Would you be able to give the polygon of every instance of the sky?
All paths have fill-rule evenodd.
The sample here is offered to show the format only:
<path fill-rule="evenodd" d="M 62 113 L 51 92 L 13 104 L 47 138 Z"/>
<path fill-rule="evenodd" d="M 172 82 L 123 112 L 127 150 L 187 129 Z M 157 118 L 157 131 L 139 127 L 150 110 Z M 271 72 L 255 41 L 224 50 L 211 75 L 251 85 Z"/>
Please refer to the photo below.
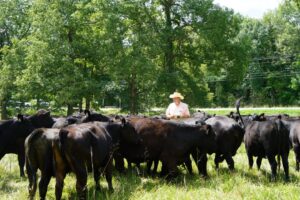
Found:
<path fill-rule="evenodd" d="M 231 8 L 236 12 L 238 12 L 243 15 L 246 16 L 254 18 L 262 18 L 263 14 L 268 11 L 277 8 L 280 2 L 281 4 L 282 0 L 214 0 L 214 3 Z"/>

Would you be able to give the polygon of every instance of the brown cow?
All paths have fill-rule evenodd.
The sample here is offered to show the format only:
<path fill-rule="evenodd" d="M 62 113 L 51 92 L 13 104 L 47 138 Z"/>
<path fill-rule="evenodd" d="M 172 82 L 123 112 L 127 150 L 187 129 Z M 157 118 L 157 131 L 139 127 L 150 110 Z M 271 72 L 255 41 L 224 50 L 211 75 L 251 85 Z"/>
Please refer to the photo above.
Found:
<path fill-rule="evenodd" d="M 186 161 L 186 159 L 190 154 L 196 148 L 205 153 L 211 153 L 215 151 L 216 147 L 215 135 L 210 125 L 191 125 L 176 123 L 171 121 L 147 118 L 132 118 L 131 122 L 142 139 L 142 148 L 137 148 L 135 154 L 130 153 L 121 145 L 120 150 L 125 158 L 129 158 L 132 162 L 134 158 L 138 161 L 142 160 L 151 161 L 162 160 L 163 166 L 162 176 L 168 174 L 167 178 L 177 174 L 177 165 Z"/>

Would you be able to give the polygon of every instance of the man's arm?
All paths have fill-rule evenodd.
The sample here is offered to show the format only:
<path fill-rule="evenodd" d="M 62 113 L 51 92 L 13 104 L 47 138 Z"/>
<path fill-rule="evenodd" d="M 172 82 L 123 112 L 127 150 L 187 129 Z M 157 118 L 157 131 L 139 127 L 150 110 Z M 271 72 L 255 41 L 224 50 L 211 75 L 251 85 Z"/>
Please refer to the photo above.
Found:
<path fill-rule="evenodd" d="M 182 116 L 183 117 L 187 118 L 191 116 L 190 115 L 189 109 L 187 104 L 184 112 Z"/>

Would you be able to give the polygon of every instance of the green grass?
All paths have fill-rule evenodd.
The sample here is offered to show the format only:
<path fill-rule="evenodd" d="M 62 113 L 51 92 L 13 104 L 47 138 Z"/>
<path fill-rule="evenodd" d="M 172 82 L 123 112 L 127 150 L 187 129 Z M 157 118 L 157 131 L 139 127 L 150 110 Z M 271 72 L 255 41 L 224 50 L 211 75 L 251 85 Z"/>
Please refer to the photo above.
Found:
<path fill-rule="evenodd" d="M 291 116 L 300 116 L 300 107 L 262 107 L 260 108 L 240 108 L 240 113 L 243 115 L 253 114 L 255 113 L 257 114 L 264 113 L 268 115 L 288 114 Z M 192 108 L 190 109 L 191 113 L 195 112 L 198 110 L 204 111 L 210 114 L 222 115 L 226 115 L 230 113 L 230 111 L 236 111 L 236 108 Z M 153 115 L 157 115 L 165 113 L 165 108 L 155 108 L 151 110 L 150 111 L 141 113 L 142 114 L 149 116 Z M 103 108 L 98 112 L 105 114 L 115 114 L 120 112 L 120 110 L 116 108 Z M 128 114 L 124 112 L 120 114 Z"/>
<path fill-rule="evenodd" d="M 89 176 L 88 185 L 89 199 L 117 199 L 198 199 L 263 199 L 299 199 L 300 194 L 299 185 L 300 174 L 294 170 L 294 154 L 292 152 L 289 159 L 290 163 L 290 171 L 291 181 L 287 184 L 283 178 L 283 172 L 282 167 L 276 182 L 270 182 L 270 168 L 267 160 L 263 160 L 261 172 L 254 168 L 250 171 L 249 168 L 243 143 L 234 159 L 236 164 L 236 171 L 230 172 L 227 168 L 226 163 L 222 163 L 220 169 L 216 172 L 213 162 L 213 156 L 209 156 L 208 169 L 210 177 L 206 180 L 197 175 L 196 165 L 192 165 L 195 173 L 193 176 L 187 174 L 184 168 L 180 168 L 182 175 L 173 182 L 169 183 L 162 179 L 157 177 L 137 176 L 135 170 L 128 170 L 126 175 L 122 175 L 115 171 L 114 174 L 113 183 L 115 190 L 111 195 L 107 190 L 107 184 L 103 176 L 101 179 L 102 192 L 95 192 L 93 180 L 91 174 Z M 27 178 L 20 178 L 17 163 L 17 158 L 13 155 L 8 155 L 0 163 L 0 200 L 27 199 Z M 73 175 L 68 175 L 65 181 L 65 186 L 63 194 L 63 199 L 76 199 L 75 184 L 75 179 Z M 55 181 L 52 179 L 49 186 L 47 195 L 48 199 L 55 199 L 54 191 Z"/>
<path fill-rule="evenodd" d="M 291 151 L 289 158 L 290 168 L 290 174 L 291 182 L 285 183 L 282 166 L 276 182 L 270 182 L 270 167 L 266 159 L 263 160 L 261 171 L 256 170 L 256 166 L 251 170 L 248 169 L 248 162 L 243 143 L 234 158 L 236 170 L 231 173 L 227 168 L 227 163 L 222 163 L 218 171 L 215 170 L 213 162 L 213 156 L 209 156 L 208 167 L 209 178 L 205 180 L 198 175 L 195 164 L 193 164 L 194 176 L 188 175 L 185 169 L 180 167 L 181 174 L 174 182 L 170 183 L 158 177 L 138 176 L 135 170 L 128 170 L 126 175 L 120 174 L 114 170 L 113 181 L 113 185 L 115 190 L 112 194 L 107 191 L 107 184 L 104 177 L 101 178 L 102 191 L 96 193 L 91 173 L 89 176 L 88 183 L 89 199 L 150 199 L 192 199 L 222 199 L 226 200 L 239 199 L 259 200 L 280 199 L 299 199 L 300 193 L 300 172 L 295 171 L 294 153 Z M 0 162 L 0 200 L 21 200 L 26 199 L 28 194 L 27 189 L 28 182 L 26 178 L 20 178 L 16 155 L 6 155 Z M 63 199 L 76 199 L 75 182 L 75 177 L 69 174 L 65 180 L 65 185 L 63 195 Z M 48 199 L 55 199 L 54 189 L 55 185 L 54 179 L 52 179 L 49 186 L 47 196 Z M 259 109 L 257 113 L 263 112 Z"/>

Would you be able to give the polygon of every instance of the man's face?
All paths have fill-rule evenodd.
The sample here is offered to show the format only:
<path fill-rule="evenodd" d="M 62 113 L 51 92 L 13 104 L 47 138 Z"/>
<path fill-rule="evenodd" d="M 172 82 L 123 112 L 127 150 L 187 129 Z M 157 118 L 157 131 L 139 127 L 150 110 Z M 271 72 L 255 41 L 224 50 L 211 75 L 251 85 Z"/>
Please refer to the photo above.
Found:
<path fill-rule="evenodd" d="M 173 102 L 177 105 L 179 105 L 181 101 L 181 99 L 179 98 L 173 98 Z"/>

